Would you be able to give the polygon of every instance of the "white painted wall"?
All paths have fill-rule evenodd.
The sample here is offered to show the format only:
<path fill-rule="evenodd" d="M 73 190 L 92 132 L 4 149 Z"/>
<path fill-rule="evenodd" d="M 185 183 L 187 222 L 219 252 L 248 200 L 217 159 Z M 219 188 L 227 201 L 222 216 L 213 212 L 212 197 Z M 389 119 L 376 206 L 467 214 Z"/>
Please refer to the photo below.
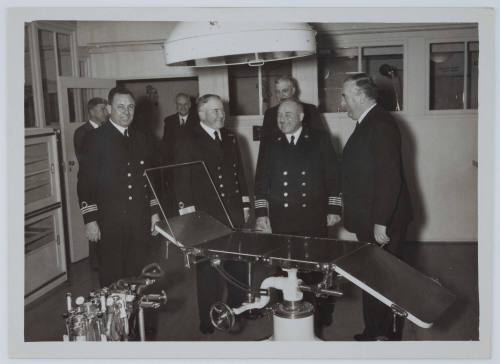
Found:
<path fill-rule="evenodd" d="M 453 41 L 478 38 L 477 29 L 467 25 L 461 28 L 454 25 L 444 29 L 434 27 L 427 31 L 418 31 L 413 24 L 406 29 L 403 24 L 393 27 L 396 32 L 381 32 L 374 27 L 363 32 L 358 25 L 354 33 L 348 28 L 325 27 L 319 38 L 334 45 L 347 46 L 354 43 L 370 45 L 392 41 L 405 46 L 405 103 L 403 112 L 395 113 L 402 131 L 407 180 L 411 191 L 415 212 L 415 221 L 410 228 L 410 238 L 422 241 L 477 241 L 477 169 L 471 161 L 477 160 L 477 111 L 428 111 L 428 71 L 427 56 L 430 41 Z M 96 28 L 78 23 L 79 45 L 88 47 L 90 69 L 93 77 L 125 79 L 183 77 L 199 76 L 199 93 L 217 93 L 227 101 L 229 94 L 227 70 L 223 68 L 199 70 L 182 67 L 166 67 L 163 52 L 157 38 L 172 24 L 161 25 L 157 23 L 152 25 L 135 23 L 128 28 L 123 24 L 101 24 Z M 227 123 L 240 134 L 244 156 L 247 166 L 247 177 L 252 178 L 258 151 L 258 142 L 252 141 L 252 127 L 262 123 L 262 116 L 232 117 Z M 293 75 L 299 82 L 302 100 L 316 104 L 318 99 L 317 90 L 316 64 L 313 58 L 294 61 Z M 342 114 L 324 114 L 336 147 L 340 151 L 353 130 L 353 122 Z M 352 238 L 351 234 L 341 231 L 341 238 Z M 127 43 L 127 29 L 133 43 Z"/>

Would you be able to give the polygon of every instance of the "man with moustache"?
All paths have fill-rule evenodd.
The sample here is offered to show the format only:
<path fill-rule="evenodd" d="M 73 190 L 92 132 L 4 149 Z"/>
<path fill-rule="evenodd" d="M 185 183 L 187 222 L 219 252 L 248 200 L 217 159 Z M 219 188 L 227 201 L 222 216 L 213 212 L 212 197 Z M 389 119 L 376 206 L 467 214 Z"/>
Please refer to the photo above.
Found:
<path fill-rule="evenodd" d="M 348 76 L 343 84 L 342 103 L 351 119 L 356 120 L 356 128 L 345 145 L 342 160 L 342 191 L 344 227 L 349 231 L 355 233 L 360 241 L 376 244 L 397 256 L 401 255 L 401 244 L 405 239 L 407 227 L 412 218 L 412 209 L 408 189 L 405 182 L 401 149 L 401 136 L 396 122 L 390 113 L 377 104 L 377 89 L 372 79 L 364 73 Z M 363 301 L 364 331 L 354 336 L 357 341 L 392 340 L 401 340 L 403 321 L 401 317 L 394 318 L 391 309 L 367 293 L 363 291 Z"/>
<path fill-rule="evenodd" d="M 154 234 L 154 226 L 159 220 L 157 200 L 152 196 L 144 175 L 144 170 L 152 166 L 153 154 L 152 145 L 140 131 L 130 129 L 134 114 L 135 102 L 133 95 L 128 89 L 116 87 L 109 92 L 108 101 L 109 120 L 103 123 L 86 142 L 87 155 L 81 166 L 81 177 L 78 181 L 78 193 L 87 236 L 90 241 L 97 242 L 100 286 L 107 286 L 121 278 L 139 275 L 145 263 L 150 244 L 148 236 Z"/>
<path fill-rule="evenodd" d="M 250 203 L 244 174 L 242 161 L 236 135 L 224 127 L 225 123 L 225 114 L 222 101 L 218 95 L 206 94 L 198 99 L 198 113 L 200 122 L 183 133 L 176 148 L 176 163 L 182 163 L 194 161 L 203 161 L 206 166 L 221 199 L 235 228 L 241 228 L 248 219 Z M 227 225 L 228 221 L 213 190 L 213 186 L 201 165 L 193 167 L 187 174 L 184 167 L 174 173 L 175 179 L 175 191 L 180 210 L 192 208 L 204 211 Z M 221 298 L 224 286 L 222 278 L 210 265 L 209 261 L 201 261 L 197 266 L 197 282 L 200 331 L 204 334 L 212 333 L 214 329 L 210 323 L 209 312 L 210 305 Z M 247 264 L 243 262 L 224 261 L 223 266 L 227 272 L 242 282 L 247 282 Z M 228 297 L 227 303 L 231 307 L 239 306 L 245 298 L 244 292 L 231 285 L 227 285 Z"/>
<path fill-rule="evenodd" d="M 278 109 L 277 123 L 280 133 L 270 138 L 264 153 L 259 161 L 260 165 L 255 175 L 255 202 L 256 228 L 265 233 L 287 234 L 314 237 L 327 237 L 329 227 L 339 222 L 341 210 L 339 192 L 339 170 L 335 153 L 328 134 L 311 128 L 303 123 L 304 112 L 301 103 L 292 99 L 282 101 Z M 315 335 L 322 338 L 322 328 L 331 324 L 333 309 L 333 297 L 316 297 L 310 293 L 305 293 L 304 298 L 315 305 Z M 321 272 L 300 273 L 299 277 L 307 284 L 315 284 L 322 281 L 323 276 Z"/>

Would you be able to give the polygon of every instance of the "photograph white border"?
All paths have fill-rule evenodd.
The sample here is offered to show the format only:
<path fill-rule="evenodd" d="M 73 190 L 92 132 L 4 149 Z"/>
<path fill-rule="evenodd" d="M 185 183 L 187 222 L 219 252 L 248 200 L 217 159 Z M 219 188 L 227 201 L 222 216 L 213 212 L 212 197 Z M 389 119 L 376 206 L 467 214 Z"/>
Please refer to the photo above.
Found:
<path fill-rule="evenodd" d="M 121 8 L 117 7 L 101 8 L 97 12 L 95 7 L 63 8 L 11 8 L 7 10 L 7 42 L 6 47 L 7 71 L 6 80 L 7 120 L 17 120 L 6 124 L 5 143 L 7 152 L 6 169 L 7 200 L 8 252 L 8 273 L 7 278 L 9 356 L 20 358 L 227 358 L 445 358 L 489 358 L 491 350 L 492 304 L 494 197 L 494 145 L 495 85 L 495 79 L 491 76 L 495 73 L 494 10 L 485 8 L 407 8 L 354 7 L 319 8 L 307 7 L 298 12 L 296 8 L 184 8 Z M 478 185 L 479 220 L 478 225 L 480 312 L 480 340 L 467 342 L 404 342 L 378 343 L 326 342 L 293 344 L 282 342 L 235 343 L 217 342 L 86 343 L 79 345 L 72 343 L 24 343 L 24 284 L 24 251 L 22 242 L 24 238 L 24 201 L 23 189 L 24 171 L 21 167 L 24 163 L 24 125 L 18 121 L 23 112 L 24 86 L 22 81 L 24 77 L 24 48 L 19 45 L 24 43 L 24 22 L 38 20 L 85 20 L 158 21 L 211 20 L 230 21 L 243 16 L 247 19 L 257 19 L 265 21 L 344 22 L 356 23 L 369 22 L 423 22 L 428 23 L 453 22 L 479 23 L 480 47 L 478 153 L 480 170 Z M 133 5 L 126 2 L 114 3 L 118 6 Z"/>

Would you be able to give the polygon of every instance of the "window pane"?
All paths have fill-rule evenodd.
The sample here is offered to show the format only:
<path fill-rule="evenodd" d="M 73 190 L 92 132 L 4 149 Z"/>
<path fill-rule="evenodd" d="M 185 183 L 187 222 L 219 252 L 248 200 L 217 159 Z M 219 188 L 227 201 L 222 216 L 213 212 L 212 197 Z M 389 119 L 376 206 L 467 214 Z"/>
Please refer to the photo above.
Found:
<path fill-rule="evenodd" d="M 404 62 L 404 50 L 403 46 L 379 46 L 377 47 L 367 47 L 362 49 L 362 71 L 371 76 L 378 88 L 379 94 L 378 103 L 388 111 L 403 110 Z"/>
<path fill-rule="evenodd" d="M 277 61 L 275 62 L 271 62 L 265 63 L 262 67 L 262 86 L 263 108 L 263 113 L 270 107 L 278 104 L 279 100 L 275 93 L 275 81 L 281 76 L 290 76 L 292 73 L 292 61 Z"/>
<path fill-rule="evenodd" d="M 54 124 L 59 122 L 57 90 L 56 75 L 56 68 L 53 37 L 53 32 L 43 30 L 39 30 L 39 35 L 40 57 L 43 95 L 45 112 L 46 125 Z"/>
<path fill-rule="evenodd" d="M 318 76 L 319 98 L 319 110 L 324 113 L 333 112 L 342 112 L 346 111 L 341 107 L 342 95 L 342 84 L 347 75 L 358 71 L 358 63 L 357 48 L 346 48 L 333 50 L 327 49 L 322 49 L 318 50 Z"/>
<path fill-rule="evenodd" d="M 229 88 L 229 105 L 230 115 L 259 115 L 258 84 L 258 71 L 257 67 L 251 67 L 247 65 L 228 66 Z"/>
<path fill-rule="evenodd" d="M 34 106 L 34 99 L 32 78 L 31 61 L 29 46 L 30 46 L 29 41 L 28 31 L 29 31 L 27 26 L 25 26 L 25 41 L 24 64 L 25 74 L 24 97 L 24 109 L 25 127 L 27 128 L 36 126 Z"/>
<path fill-rule="evenodd" d="M 259 115 L 259 90 L 258 67 L 253 67 L 246 65 L 228 66 L 229 86 L 229 90 L 230 96 L 229 107 L 231 115 Z M 262 84 L 263 112 L 269 107 L 279 103 L 275 95 L 274 88 L 275 80 L 282 75 L 291 75 L 292 65 L 292 61 L 277 61 L 273 62 L 268 62 L 261 66 L 262 74 Z"/>
<path fill-rule="evenodd" d="M 431 45 L 430 54 L 430 110 L 451 109 L 463 109 L 464 75 L 464 43 L 436 43 Z"/>
<path fill-rule="evenodd" d="M 71 58 L 70 39 L 70 35 L 66 34 L 57 33 L 57 48 L 59 71 L 59 76 L 73 76 Z"/>
<path fill-rule="evenodd" d="M 478 109 L 478 74 L 479 46 L 479 42 L 470 42 L 468 45 L 468 62 L 467 85 L 468 85 L 467 92 L 467 109 Z"/>

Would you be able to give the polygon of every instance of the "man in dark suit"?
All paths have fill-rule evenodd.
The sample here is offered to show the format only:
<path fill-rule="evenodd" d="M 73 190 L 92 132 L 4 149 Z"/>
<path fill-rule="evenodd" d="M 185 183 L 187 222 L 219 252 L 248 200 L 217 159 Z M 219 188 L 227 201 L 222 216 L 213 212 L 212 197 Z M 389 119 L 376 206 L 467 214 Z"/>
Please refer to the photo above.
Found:
<path fill-rule="evenodd" d="M 339 172 L 336 156 L 328 134 L 303 125 L 303 110 L 300 102 L 290 99 L 282 102 L 278 110 L 278 125 L 280 133 L 269 140 L 264 154 L 260 158 L 255 179 L 255 198 L 256 228 L 267 233 L 287 234 L 316 237 L 326 237 L 328 233 L 327 228 L 340 221 Z M 312 294 L 304 294 L 305 299 L 316 305 L 315 332 L 318 337 L 322 337 L 322 327 L 331 323 L 333 310 L 333 297 L 317 298 Z M 315 284 L 321 282 L 323 274 L 318 272 L 300 273 L 300 277 L 307 284 Z"/>
<path fill-rule="evenodd" d="M 154 232 L 154 225 L 159 221 L 158 203 L 151 193 L 144 175 L 144 170 L 152 166 L 153 154 L 152 145 L 145 135 L 136 130 L 128 130 L 134 116 L 135 100 L 130 91 L 120 88 L 113 88 L 108 95 L 110 119 L 101 125 L 86 142 L 87 153 L 81 167 L 81 177 L 78 181 L 78 192 L 88 240 L 98 242 L 99 276 L 101 286 L 107 286 L 121 278 L 139 275 L 144 264 L 151 244 L 149 235 Z"/>
<path fill-rule="evenodd" d="M 206 166 L 221 199 L 235 228 L 241 228 L 248 219 L 249 215 L 249 199 L 238 142 L 235 134 L 224 128 L 225 116 L 222 101 L 218 95 L 209 94 L 198 98 L 198 111 L 200 122 L 183 133 L 176 148 L 176 163 L 181 163 L 193 161 L 203 161 Z M 189 173 L 175 172 L 175 192 L 178 200 L 179 208 L 187 209 L 191 208 L 204 211 L 225 224 L 230 224 L 217 198 L 212 185 L 203 167 L 199 165 L 192 168 Z M 214 332 L 209 317 L 209 309 L 210 305 L 220 299 L 224 288 L 222 279 L 206 260 L 197 265 L 198 304 L 200 323 L 200 331 L 204 334 Z M 247 263 L 227 261 L 223 263 L 226 271 L 242 282 L 247 282 Z M 232 307 L 239 306 L 245 298 L 244 292 L 228 284 L 228 304 Z"/>
<path fill-rule="evenodd" d="M 163 165 L 168 165 L 173 164 L 175 160 L 176 148 L 179 142 L 180 136 L 185 129 L 190 128 L 199 124 L 199 119 L 197 111 L 191 110 L 191 101 L 189 96 L 184 93 L 178 93 L 175 100 L 177 113 L 167 116 L 164 120 L 164 130 L 162 148 L 162 159 Z M 171 188 L 173 184 L 173 177 L 170 170 L 165 173 L 163 182 L 164 188 L 162 192 L 162 200 L 166 207 L 166 212 L 167 216 L 175 216 L 177 208 L 177 201 L 175 194 Z"/>
<path fill-rule="evenodd" d="M 198 125 L 199 119 L 197 112 L 191 110 L 191 101 L 189 96 L 184 93 L 178 93 L 175 100 L 177 113 L 167 116 L 164 120 L 164 132 L 163 136 L 164 148 L 164 160 L 165 164 L 171 164 L 175 159 L 175 148 L 181 132 L 185 127 L 192 127 Z"/>
<path fill-rule="evenodd" d="M 79 165 L 81 166 L 83 158 L 85 158 L 85 138 L 87 138 L 91 131 L 98 128 L 101 124 L 107 120 L 108 114 L 106 107 L 108 102 L 105 99 L 98 97 L 89 100 L 87 106 L 89 116 L 89 120 L 75 130 L 74 137 L 74 146 L 75 152 Z M 95 244 L 89 240 L 89 261 L 92 268 L 96 270 L 98 269 L 98 262 Z M 80 178 L 80 172 L 81 168 L 79 168 L 78 178 Z"/>
<path fill-rule="evenodd" d="M 347 78 L 343 85 L 343 103 L 350 118 L 357 121 L 356 127 L 343 149 L 342 168 L 342 191 L 344 227 L 357 235 L 358 240 L 377 244 L 396 255 L 400 255 L 400 244 L 404 241 L 407 227 L 412 218 L 411 203 L 404 176 L 401 148 L 401 137 L 397 124 L 391 115 L 376 103 L 377 89 L 371 78 L 364 74 L 357 74 Z M 367 293 L 363 291 L 363 311 L 365 328 L 363 333 L 354 336 L 357 341 L 384 340 L 401 340 L 403 319 L 399 318 L 394 322 L 392 310 Z"/>

